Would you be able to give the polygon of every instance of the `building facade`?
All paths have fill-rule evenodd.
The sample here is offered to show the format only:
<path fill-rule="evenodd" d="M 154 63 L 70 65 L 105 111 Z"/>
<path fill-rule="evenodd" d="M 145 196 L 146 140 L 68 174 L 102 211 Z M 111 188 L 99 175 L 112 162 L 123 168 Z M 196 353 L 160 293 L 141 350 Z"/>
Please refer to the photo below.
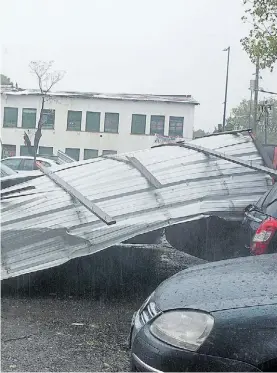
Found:
<path fill-rule="evenodd" d="M 58 92 L 49 94 L 46 98 L 45 106 L 43 112 L 43 130 L 39 145 L 39 154 L 44 155 L 56 154 L 58 150 L 62 150 L 75 159 L 79 160 L 92 158 L 103 155 L 144 149 L 152 146 L 156 135 L 183 137 L 188 140 L 193 138 L 194 113 L 197 102 L 190 96 L 170 96 L 114 94 L 107 95 L 101 94 L 73 92 Z M 7 90 L 1 92 L 1 135 L 2 157 L 14 155 L 28 155 L 28 150 L 24 143 L 23 137 L 25 132 L 29 135 L 32 144 L 40 113 L 42 98 L 38 91 L 30 90 Z"/>

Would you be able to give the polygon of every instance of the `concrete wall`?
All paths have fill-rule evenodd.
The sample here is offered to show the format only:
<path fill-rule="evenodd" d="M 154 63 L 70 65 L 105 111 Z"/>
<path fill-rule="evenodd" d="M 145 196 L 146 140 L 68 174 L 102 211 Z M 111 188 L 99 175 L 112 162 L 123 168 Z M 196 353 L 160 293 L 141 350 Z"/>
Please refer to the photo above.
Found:
<path fill-rule="evenodd" d="M 95 99 L 56 97 L 46 101 L 45 109 L 55 109 L 55 129 L 43 129 L 43 133 L 39 146 L 46 146 L 54 148 L 54 154 L 59 150 L 63 151 L 67 148 L 80 148 L 80 159 L 83 159 L 84 149 L 97 149 L 100 156 L 104 150 L 113 150 L 119 153 L 129 151 L 148 148 L 153 145 L 154 137 L 149 135 L 150 131 L 150 119 L 151 115 L 165 115 L 165 131 L 164 135 L 168 135 L 169 123 L 169 116 L 177 116 L 184 117 L 184 124 L 183 137 L 189 139 L 193 137 L 193 126 L 195 105 L 188 103 L 174 103 L 133 101 L 105 99 Z M 22 128 L 22 108 L 37 108 L 37 121 L 42 99 L 38 96 L 32 95 L 16 95 L 2 94 L 1 113 L 1 140 L 2 144 L 16 145 L 16 155 L 20 154 L 20 145 L 24 145 L 23 138 L 24 130 L 28 133 L 32 142 L 35 133 L 34 129 L 27 130 Z M 100 132 L 95 133 L 85 132 L 86 111 L 101 112 L 100 127 Z M 119 133 L 116 134 L 104 132 L 104 122 L 105 112 L 110 112 L 119 113 Z M 146 122 L 146 135 L 137 135 L 131 134 L 131 128 L 132 114 L 142 114 L 147 115 Z M 82 124 L 80 132 L 74 131 L 67 131 L 67 116 L 68 110 L 77 110 L 82 111 Z M 3 128 L 4 107 L 18 107 L 18 123 L 17 128 Z"/>

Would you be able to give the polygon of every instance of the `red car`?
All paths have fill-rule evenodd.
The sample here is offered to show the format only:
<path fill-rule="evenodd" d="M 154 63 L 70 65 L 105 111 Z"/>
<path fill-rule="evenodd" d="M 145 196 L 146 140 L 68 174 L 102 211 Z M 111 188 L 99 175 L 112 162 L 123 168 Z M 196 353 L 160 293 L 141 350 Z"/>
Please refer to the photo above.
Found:
<path fill-rule="evenodd" d="M 245 211 L 245 217 L 243 222 L 243 226 L 248 242 L 246 245 L 253 255 L 259 255 L 267 253 L 277 252 L 277 185 L 276 180 L 271 190 L 268 192 L 255 204 L 248 206 Z M 264 145 L 263 147 L 275 170 L 277 167 L 277 146 L 273 145 Z"/>

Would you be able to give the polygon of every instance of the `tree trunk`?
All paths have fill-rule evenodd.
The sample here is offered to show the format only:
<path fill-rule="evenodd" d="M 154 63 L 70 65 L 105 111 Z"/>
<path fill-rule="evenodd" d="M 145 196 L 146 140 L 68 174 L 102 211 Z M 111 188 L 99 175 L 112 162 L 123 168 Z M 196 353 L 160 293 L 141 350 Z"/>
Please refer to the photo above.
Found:
<path fill-rule="evenodd" d="M 38 123 L 38 127 L 35 134 L 34 141 L 34 169 L 36 168 L 36 164 L 37 152 L 40 139 L 42 135 L 43 115 L 43 111 L 45 102 L 45 98 L 43 95 L 42 100 L 40 114 L 39 120 Z"/>

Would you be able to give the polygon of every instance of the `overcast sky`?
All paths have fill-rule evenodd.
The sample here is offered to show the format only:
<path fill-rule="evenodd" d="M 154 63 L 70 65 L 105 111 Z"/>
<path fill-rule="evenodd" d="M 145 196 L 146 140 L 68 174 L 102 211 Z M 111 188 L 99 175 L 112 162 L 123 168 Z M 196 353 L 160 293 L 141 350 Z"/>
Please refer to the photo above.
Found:
<path fill-rule="evenodd" d="M 2 54 L 1 71 L 24 88 L 36 88 L 36 82 L 29 71 L 28 65 L 31 60 L 54 60 L 56 69 L 66 70 L 66 75 L 56 88 L 58 90 L 72 90 L 106 92 L 173 94 L 190 94 L 201 103 L 196 110 L 195 127 L 210 130 L 222 120 L 227 53 L 221 50 L 231 45 L 230 77 L 228 105 L 228 112 L 244 98 L 249 98 L 249 82 L 255 69 L 240 46 L 240 40 L 247 32 L 247 27 L 241 21 L 243 10 L 242 0 L 76 0 L 1 0 L 1 18 Z M 262 88 L 277 91 L 277 73 L 263 72 Z"/>

